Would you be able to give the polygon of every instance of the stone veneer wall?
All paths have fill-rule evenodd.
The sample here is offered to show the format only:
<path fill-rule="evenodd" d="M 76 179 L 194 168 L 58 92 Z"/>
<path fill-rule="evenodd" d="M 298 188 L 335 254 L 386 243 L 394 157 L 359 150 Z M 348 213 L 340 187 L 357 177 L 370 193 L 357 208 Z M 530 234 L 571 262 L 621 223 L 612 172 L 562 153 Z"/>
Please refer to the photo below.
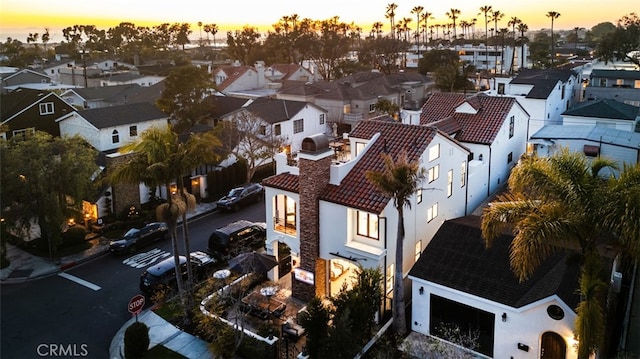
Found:
<path fill-rule="evenodd" d="M 112 182 L 112 199 L 113 213 L 119 218 L 131 205 L 135 205 L 139 209 L 141 205 L 140 200 L 140 191 L 138 183 L 123 183 L 113 184 Z M 116 157 L 106 157 L 106 163 L 107 173 L 117 166 L 128 161 L 131 155 L 123 155 Z"/>
<path fill-rule="evenodd" d="M 315 274 L 315 286 L 296 280 L 292 280 L 292 296 L 308 302 L 315 296 L 321 297 L 325 295 L 326 287 L 326 261 L 319 259 L 319 209 L 318 196 L 329 182 L 330 174 L 331 156 L 313 160 L 299 156 L 299 174 L 300 228 L 300 268 Z"/>

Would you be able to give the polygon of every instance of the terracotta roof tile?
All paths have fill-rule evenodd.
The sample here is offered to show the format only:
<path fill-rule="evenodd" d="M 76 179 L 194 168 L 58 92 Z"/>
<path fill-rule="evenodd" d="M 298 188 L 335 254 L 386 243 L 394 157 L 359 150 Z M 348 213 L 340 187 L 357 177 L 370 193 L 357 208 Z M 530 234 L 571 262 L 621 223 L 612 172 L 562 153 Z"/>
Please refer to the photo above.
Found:
<path fill-rule="evenodd" d="M 288 173 L 283 173 L 266 178 L 262 181 L 262 185 L 294 193 L 298 193 L 299 189 L 299 176 Z"/>

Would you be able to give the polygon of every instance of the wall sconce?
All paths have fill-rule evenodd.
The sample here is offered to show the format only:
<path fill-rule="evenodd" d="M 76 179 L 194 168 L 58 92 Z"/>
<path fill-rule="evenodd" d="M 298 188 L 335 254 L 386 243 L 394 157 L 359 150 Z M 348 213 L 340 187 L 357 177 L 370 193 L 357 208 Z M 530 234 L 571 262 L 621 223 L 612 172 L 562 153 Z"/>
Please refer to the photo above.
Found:
<path fill-rule="evenodd" d="M 507 316 L 506 312 L 503 312 L 502 317 L 501 315 L 502 321 L 502 322 L 506 322 L 507 320 Z"/>
<path fill-rule="evenodd" d="M 422 295 L 424 294 L 424 288 L 421 286 L 419 289 L 419 294 Z"/>

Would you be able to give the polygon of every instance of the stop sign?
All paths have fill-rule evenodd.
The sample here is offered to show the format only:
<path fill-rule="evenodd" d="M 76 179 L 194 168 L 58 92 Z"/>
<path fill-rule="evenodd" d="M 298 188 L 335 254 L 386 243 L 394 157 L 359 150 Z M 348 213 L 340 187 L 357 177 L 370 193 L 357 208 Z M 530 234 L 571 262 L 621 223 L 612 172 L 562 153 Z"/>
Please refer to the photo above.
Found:
<path fill-rule="evenodd" d="M 133 297 L 128 304 L 128 311 L 133 314 L 137 314 L 143 307 L 145 302 L 145 298 L 143 295 L 139 294 Z"/>

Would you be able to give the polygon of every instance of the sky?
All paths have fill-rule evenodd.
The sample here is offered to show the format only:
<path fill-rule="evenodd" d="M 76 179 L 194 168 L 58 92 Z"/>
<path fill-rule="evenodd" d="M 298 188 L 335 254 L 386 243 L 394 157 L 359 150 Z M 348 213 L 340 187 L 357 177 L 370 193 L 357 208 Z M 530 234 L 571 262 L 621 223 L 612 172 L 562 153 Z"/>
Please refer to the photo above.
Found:
<path fill-rule="evenodd" d="M 283 16 L 297 14 L 299 18 L 322 20 L 338 16 L 341 22 L 358 24 L 365 34 L 369 32 L 373 23 L 379 21 L 385 25 L 384 32 L 389 31 L 389 20 L 385 18 L 387 5 L 393 3 L 397 4 L 395 19 L 411 18 L 410 27 L 416 25 L 416 15 L 410 12 L 414 7 L 421 6 L 434 15 L 428 22 L 434 24 L 451 22 L 445 14 L 453 8 L 461 11 L 458 21 L 477 18 L 476 32 L 484 28 L 484 15 L 478 15 L 480 7 L 488 5 L 505 14 L 498 27 L 508 27 L 507 22 L 514 16 L 522 20 L 531 30 L 550 29 L 552 21 L 545 15 L 550 11 L 560 12 L 560 17 L 554 20 L 554 30 L 572 29 L 579 26 L 588 29 L 602 22 L 616 23 L 621 17 L 632 12 L 640 13 L 640 2 L 636 0 L 458 0 L 454 1 L 376 0 L 237 0 L 223 1 L 201 0 L 111 0 L 105 1 L 80 0 L 0 0 L 0 38 L 3 43 L 8 36 L 26 43 L 28 33 L 42 33 L 48 27 L 52 42 L 63 41 L 62 28 L 75 25 L 94 25 L 106 31 L 122 22 L 131 22 L 138 26 L 153 26 L 165 23 L 191 23 L 192 38 L 199 38 L 198 22 L 219 25 L 219 39 L 229 30 L 239 30 L 246 25 L 257 28 L 261 32 L 267 32 Z"/>

